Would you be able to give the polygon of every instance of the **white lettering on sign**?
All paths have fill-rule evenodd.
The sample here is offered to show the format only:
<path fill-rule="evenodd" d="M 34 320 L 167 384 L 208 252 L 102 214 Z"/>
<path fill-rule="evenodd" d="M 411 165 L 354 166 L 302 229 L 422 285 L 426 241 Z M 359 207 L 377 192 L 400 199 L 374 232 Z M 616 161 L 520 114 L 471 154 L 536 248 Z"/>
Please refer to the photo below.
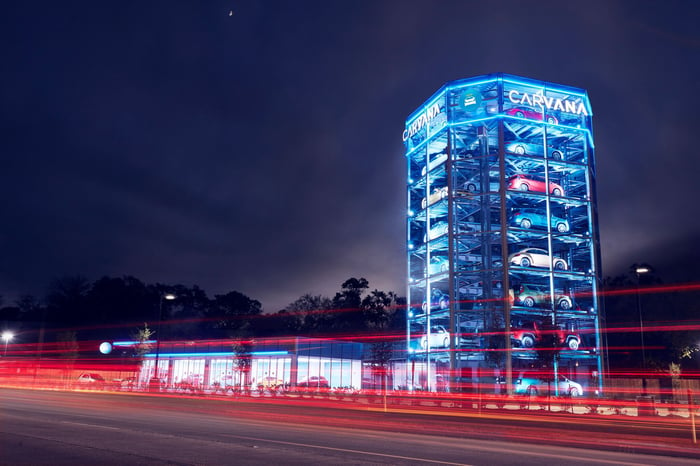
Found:
<path fill-rule="evenodd" d="M 589 115 L 583 101 L 576 102 L 571 100 L 544 96 L 543 94 L 535 94 L 521 93 L 516 90 L 510 90 L 508 96 L 510 101 L 519 105 L 525 104 L 531 106 L 537 106 L 553 110 L 565 111 L 566 113 Z"/>
<path fill-rule="evenodd" d="M 404 142 L 409 138 L 413 136 L 424 127 L 434 118 L 438 115 L 441 111 L 439 104 L 435 103 L 413 121 L 411 125 L 406 128 L 403 133 L 403 140 Z"/>

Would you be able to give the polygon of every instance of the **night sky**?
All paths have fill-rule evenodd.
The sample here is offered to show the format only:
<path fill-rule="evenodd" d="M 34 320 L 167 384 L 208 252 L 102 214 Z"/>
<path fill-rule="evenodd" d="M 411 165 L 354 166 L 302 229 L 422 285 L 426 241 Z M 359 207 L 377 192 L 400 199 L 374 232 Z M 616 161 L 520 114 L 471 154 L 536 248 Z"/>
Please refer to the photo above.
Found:
<path fill-rule="evenodd" d="M 80 274 L 89 279 L 130 274 L 146 282 L 197 284 L 212 295 L 236 290 L 262 302 L 266 311 L 275 312 L 305 293 L 332 295 L 349 276 L 366 277 L 372 287 L 405 295 L 405 164 L 401 135 L 406 117 L 447 81 L 496 72 L 504 72 L 587 89 L 593 108 L 603 274 L 616 274 L 638 260 L 654 264 L 667 281 L 696 281 L 700 260 L 700 150 L 700 1 L 359 1 L 172 1 L 164 2 L 18 2 L 4 6 L 0 21 L 2 56 L 0 96 L 2 121 L 0 188 L 2 192 L 0 242 L 0 291 L 6 304 L 25 292 L 42 297 L 53 278 Z"/>

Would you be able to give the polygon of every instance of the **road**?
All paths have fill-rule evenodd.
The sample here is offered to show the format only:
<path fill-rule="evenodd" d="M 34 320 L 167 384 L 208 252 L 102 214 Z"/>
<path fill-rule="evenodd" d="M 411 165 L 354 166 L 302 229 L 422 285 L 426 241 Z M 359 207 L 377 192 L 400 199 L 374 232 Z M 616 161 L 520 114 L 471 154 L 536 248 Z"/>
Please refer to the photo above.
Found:
<path fill-rule="evenodd" d="M 87 393 L 0 389 L 0 463 L 16 465 L 72 464 L 137 465 L 283 464 L 288 465 L 333 464 L 366 465 L 386 464 L 555 465 L 629 464 L 652 465 L 697 465 L 700 449 L 668 447 L 673 456 L 637 453 L 643 449 L 664 452 L 664 444 L 653 441 L 654 435 L 636 437 L 610 429 L 600 429 L 598 443 L 590 432 L 576 449 L 560 443 L 568 442 L 564 428 L 542 419 L 538 422 L 467 417 L 462 418 L 406 412 L 384 412 L 367 408 L 351 410 L 322 406 L 315 402 L 271 403 L 263 400 L 195 399 L 176 397 L 156 397 L 139 394 Z M 609 439 L 620 435 L 620 448 L 610 448 Z M 571 424 L 570 441 L 582 437 Z M 606 438 L 608 449 L 601 448 Z"/>

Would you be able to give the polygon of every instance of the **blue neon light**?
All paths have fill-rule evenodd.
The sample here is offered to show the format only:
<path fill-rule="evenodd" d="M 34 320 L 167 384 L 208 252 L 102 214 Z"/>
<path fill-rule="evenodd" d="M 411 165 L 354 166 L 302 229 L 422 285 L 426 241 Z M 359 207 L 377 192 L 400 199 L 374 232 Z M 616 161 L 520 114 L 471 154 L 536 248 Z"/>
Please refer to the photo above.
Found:
<path fill-rule="evenodd" d="M 461 89 L 467 87 L 473 87 L 497 82 L 499 80 L 496 78 L 491 78 L 493 79 L 479 81 L 467 82 L 460 84 L 448 87 L 449 90 L 456 90 Z"/>
<path fill-rule="evenodd" d="M 148 340 L 143 342 L 137 341 L 118 341 L 112 342 L 112 346 L 134 346 L 140 344 L 155 344 L 157 340 Z"/>
<path fill-rule="evenodd" d="M 233 356 L 236 354 L 231 351 L 226 352 L 203 352 L 181 353 L 160 353 L 158 357 L 196 357 L 219 356 Z M 286 355 L 290 354 L 286 351 L 261 351 L 257 352 L 251 352 L 250 355 L 253 356 L 271 356 Z M 154 358 L 157 356 L 150 353 L 145 355 L 145 357 Z"/>
<path fill-rule="evenodd" d="M 449 122 L 444 126 L 455 127 L 480 122 L 494 120 L 499 118 L 503 119 L 504 118 L 515 119 L 525 121 L 532 124 L 539 123 L 544 124 L 535 120 L 524 119 L 509 115 L 498 114 L 493 116 L 482 118 L 466 120 L 462 120 L 455 122 Z M 576 126 L 557 124 L 556 127 L 572 129 L 585 132 L 590 143 L 593 148 L 595 147 L 591 131 L 589 129 Z M 427 138 L 425 140 L 404 154 L 406 157 L 410 157 L 417 151 L 423 148 L 431 139 Z"/>

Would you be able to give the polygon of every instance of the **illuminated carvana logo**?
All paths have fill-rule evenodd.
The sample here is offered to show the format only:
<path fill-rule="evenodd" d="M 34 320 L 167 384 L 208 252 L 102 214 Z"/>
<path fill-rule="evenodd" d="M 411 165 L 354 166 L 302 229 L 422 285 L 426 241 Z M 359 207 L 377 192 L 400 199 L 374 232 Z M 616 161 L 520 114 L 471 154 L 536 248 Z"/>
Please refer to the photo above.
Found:
<path fill-rule="evenodd" d="M 510 101 L 517 105 L 525 104 L 531 106 L 537 106 L 551 110 L 558 110 L 566 113 L 589 115 L 583 101 L 574 102 L 575 101 L 545 96 L 539 93 L 535 94 L 521 93 L 516 90 L 510 90 L 508 96 Z"/>
<path fill-rule="evenodd" d="M 467 90 L 461 95 L 459 103 L 463 108 L 468 109 L 477 106 L 481 105 L 481 94 L 477 91 Z"/>
<path fill-rule="evenodd" d="M 412 124 L 405 129 L 403 133 L 403 140 L 404 142 L 409 138 L 413 136 L 424 127 L 428 124 L 428 122 L 437 116 L 441 111 L 439 104 L 435 103 L 424 112 L 415 119 Z"/>

